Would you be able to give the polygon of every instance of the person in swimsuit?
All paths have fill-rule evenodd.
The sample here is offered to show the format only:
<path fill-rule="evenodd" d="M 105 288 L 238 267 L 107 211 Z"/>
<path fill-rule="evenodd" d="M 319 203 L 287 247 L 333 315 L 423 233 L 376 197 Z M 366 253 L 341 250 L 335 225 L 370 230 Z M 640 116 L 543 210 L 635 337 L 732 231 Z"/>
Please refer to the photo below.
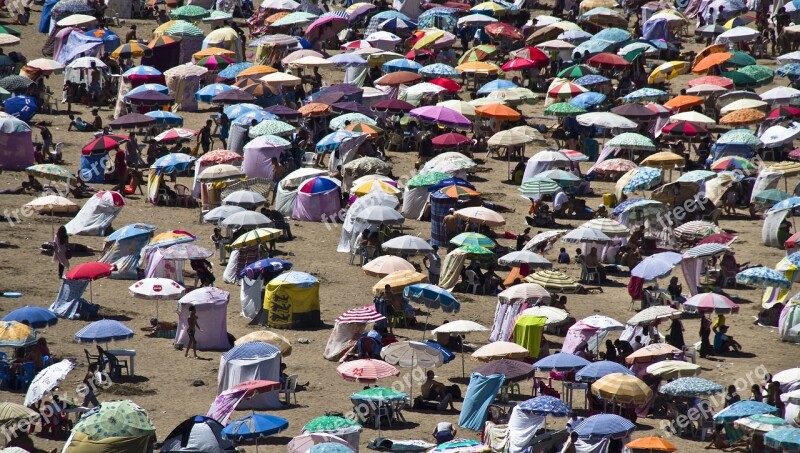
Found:
<path fill-rule="evenodd" d="M 197 342 L 195 336 L 197 330 L 203 331 L 199 328 L 198 319 L 194 305 L 189 306 L 190 315 L 187 321 L 187 334 L 189 338 L 185 353 L 185 357 L 188 357 L 189 349 L 193 349 L 194 358 L 198 358 L 196 350 L 197 346 Z"/>

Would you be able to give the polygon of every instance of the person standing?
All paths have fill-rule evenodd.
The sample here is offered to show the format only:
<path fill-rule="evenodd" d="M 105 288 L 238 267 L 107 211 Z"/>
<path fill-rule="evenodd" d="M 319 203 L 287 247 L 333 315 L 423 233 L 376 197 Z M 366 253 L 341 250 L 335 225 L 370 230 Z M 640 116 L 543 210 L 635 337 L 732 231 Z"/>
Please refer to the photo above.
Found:
<path fill-rule="evenodd" d="M 68 250 L 69 242 L 68 236 L 66 228 L 62 224 L 57 231 L 54 238 L 54 250 L 53 261 L 58 261 L 58 269 L 59 279 L 63 277 L 64 270 L 70 268 L 69 259 L 69 254 Z"/>
<path fill-rule="evenodd" d="M 197 342 L 195 336 L 197 330 L 201 330 L 198 323 L 198 318 L 196 314 L 196 310 L 195 306 L 191 305 L 189 307 L 189 317 L 187 320 L 187 324 L 186 333 L 189 339 L 186 348 L 185 355 L 188 359 L 189 348 L 193 349 L 194 358 L 197 359 Z"/>
<path fill-rule="evenodd" d="M 682 322 L 678 319 L 673 319 L 671 324 L 667 338 L 667 343 L 678 349 L 682 349 L 685 345 L 683 334 L 684 328 Z"/>
<path fill-rule="evenodd" d="M 89 366 L 82 382 L 85 386 L 85 392 L 84 399 L 81 405 L 83 407 L 89 407 L 90 402 L 93 408 L 100 405 L 94 392 L 95 384 L 95 375 L 98 371 L 96 362 L 89 365 Z M 102 356 L 99 360 L 103 360 Z"/>
<path fill-rule="evenodd" d="M 211 145 L 211 125 L 213 124 L 212 120 L 207 120 L 205 125 L 200 129 L 198 136 L 199 143 L 203 151 L 203 153 L 207 153 L 210 149 Z"/>
<path fill-rule="evenodd" d="M 699 336 L 701 337 L 701 343 L 700 354 L 701 358 L 705 358 L 705 357 L 713 352 L 712 344 L 710 340 L 711 330 L 711 322 L 703 312 L 700 322 Z"/>
<path fill-rule="evenodd" d="M 222 143 L 222 148 L 227 150 L 227 140 L 229 135 L 230 125 L 230 119 L 223 112 L 220 116 L 220 129 L 219 136 Z"/>
<path fill-rule="evenodd" d="M 438 253 L 438 246 L 432 246 L 433 251 L 427 254 L 423 259 L 423 263 L 428 270 L 429 279 L 430 283 L 434 285 L 438 285 L 440 277 L 441 267 L 441 259 Z"/>
<path fill-rule="evenodd" d="M 137 27 L 134 23 L 133 25 L 131 25 L 128 32 L 126 33 L 125 38 L 125 43 L 129 43 L 137 40 L 137 35 L 136 33 Z"/>

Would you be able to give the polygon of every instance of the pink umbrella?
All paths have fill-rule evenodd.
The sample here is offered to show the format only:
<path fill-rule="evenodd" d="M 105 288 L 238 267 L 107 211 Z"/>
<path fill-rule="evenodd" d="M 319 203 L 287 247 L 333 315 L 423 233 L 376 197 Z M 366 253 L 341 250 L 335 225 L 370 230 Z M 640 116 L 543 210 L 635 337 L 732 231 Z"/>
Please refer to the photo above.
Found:
<path fill-rule="evenodd" d="M 365 382 L 374 382 L 381 379 L 401 374 L 395 367 L 381 360 L 369 359 L 360 359 L 346 362 L 338 366 L 336 370 L 339 375 L 346 380 L 350 381 Z"/>
<path fill-rule="evenodd" d="M 411 110 L 410 115 L 423 121 L 456 128 L 468 128 L 472 126 L 472 122 L 464 116 L 454 110 L 440 106 L 425 106 Z"/>
<path fill-rule="evenodd" d="M 171 141 L 175 140 L 188 139 L 193 137 L 197 135 L 198 131 L 182 128 L 172 128 L 154 137 L 156 141 Z"/>
<path fill-rule="evenodd" d="M 339 316 L 335 321 L 341 323 L 365 323 L 376 322 L 385 319 L 385 316 L 377 312 L 373 305 L 367 305 L 365 306 L 351 309 Z"/>
<path fill-rule="evenodd" d="M 726 297 L 715 293 L 702 293 L 694 296 L 687 300 L 684 304 L 684 310 L 691 313 L 698 312 L 706 313 L 709 312 L 713 312 L 722 314 L 735 313 L 739 311 L 739 306 Z"/>
<path fill-rule="evenodd" d="M 502 65 L 502 70 L 507 72 L 510 71 L 516 71 L 529 69 L 537 67 L 538 65 L 537 63 L 531 60 L 524 58 L 519 57 L 509 61 Z"/>
<path fill-rule="evenodd" d="M 343 17 L 335 16 L 332 15 L 319 18 L 310 24 L 306 30 L 305 35 L 309 40 L 321 40 L 333 36 L 340 31 L 347 27 L 348 23 L 347 19 Z"/>

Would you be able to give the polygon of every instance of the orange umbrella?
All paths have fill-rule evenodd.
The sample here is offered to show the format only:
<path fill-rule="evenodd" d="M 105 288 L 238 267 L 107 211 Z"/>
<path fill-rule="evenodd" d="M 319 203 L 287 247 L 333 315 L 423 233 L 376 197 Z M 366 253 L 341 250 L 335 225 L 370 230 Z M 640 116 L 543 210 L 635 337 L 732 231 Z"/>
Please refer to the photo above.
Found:
<path fill-rule="evenodd" d="M 225 56 L 232 59 L 236 59 L 236 53 L 232 51 L 226 49 L 215 47 L 209 47 L 193 54 L 193 57 L 195 60 L 199 60 L 207 56 L 218 55 Z"/>
<path fill-rule="evenodd" d="M 459 65 L 454 68 L 460 72 L 475 73 L 482 73 L 491 74 L 499 72 L 500 68 L 496 65 L 491 63 L 480 61 L 471 61 Z"/>
<path fill-rule="evenodd" d="M 374 138 L 378 136 L 383 130 L 377 127 L 378 126 L 373 126 L 366 123 L 360 122 L 352 123 L 343 128 L 350 131 L 364 133 L 369 135 Z"/>
<path fill-rule="evenodd" d="M 271 24 L 284 17 L 291 13 L 291 11 L 283 11 L 271 15 L 265 18 L 264 21 L 265 24 Z"/>
<path fill-rule="evenodd" d="M 723 63 L 734 56 L 729 52 L 722 52 L 720 53 L 714 53 L 705 57 L 693 66 L 692 71 L 694 73 L 704 73 L 710 69 L 715 66 Z"/>
<path fill-rule="evenodd" d="M 693 66 L 700 62 L 704 58 L 714 53 L 720 53 L 728 51 L 727 44 L 713 44 L 715 45 L 708 46 L 699 52 L 695 57 L 693 61 Z"/>
<path fill-rule="evenodd" d="M 312 102 L 301 107 L 297 110 L 302 114 L 303 117 L 311 117 L 326 116 L 331 114 L 331 110 L 329 105 L 320 103 L 314 103 Z"/>
<path fill-rule="evenodd" d="M 403 84 L 409 84 L 418 82 L 422 80 L 422 77 L 415 73 L 408 71 L 399 71 L 387 74 L 374 81 L 376 85 L 395 86 Z"/>
<path fill-rule="evenodd" d="M 254 65 L 240 72 L 236 76 L 237 81 L 243 78 L 259 78 L 265 75 L 271 74 L 277 72 L 277 69 L 270 66 L 264 65 Z"/>
<path fill-rule="evenodd" d="M 677 110 L 682 110 L 696 106 L 704 104 L 704 99 L 700 97 L 687 95 L 680 95 L 662 104 L 666 107 Z"/>
<path fill-rule="evenodd" d="M 499 103 L 494 103 L 481 106 L 475 108 L 476 113 L 481 116 L 494 118 L 502 120 L 517 120 L 521 117 L 521 113 L 511 108 Z"/>
<path fill-rule="evenodd" d="M 440 192 L 447 196 L 451 198 L 467 198 L 481 195 L 479 194 L 481 193 L 474 190 L 464 186 L 453 185 L 440 189 Z"/>
<path fill-rule="evenodd" d="M 673 452 L 677 451 L 677 447 L 673 444 L 665 439 L 653 436 L 654 437 L 645 437 L 634 440 L 625 445 L 632 450 L 645 450 L 654 451 Z"/>
<path fill-rule="evenodd" d="M 766 116 L 764 112 L 754 109 L 747 108 L 749 109 L 743 109 L 732 112 L 722 117 L 719 121 L 720 124 L 727 125 L 745 125 L 757 123 L 763 121 Z"/>

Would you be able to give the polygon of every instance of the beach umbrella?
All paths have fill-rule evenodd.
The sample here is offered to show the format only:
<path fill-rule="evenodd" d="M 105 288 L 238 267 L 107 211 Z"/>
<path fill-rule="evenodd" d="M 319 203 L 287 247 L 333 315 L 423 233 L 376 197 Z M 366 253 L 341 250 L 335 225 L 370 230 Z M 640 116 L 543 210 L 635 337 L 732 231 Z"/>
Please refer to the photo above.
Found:
<path fill-rule="evenodd" d="M 645 136 L 637 133 L 628 132 L 624 132 L 608 141 L 606 145 L 611 147 L 623 149 L 655 152 L 656 147 L 652 140 Z"/>
<path fill-rule="evenodd" d="M 282 357 L 286 357 L 290 355 L 292 351 L 291 342 L 284 337 L 274 332 L 263 330 L 256 331 L 239 338 L 235 341 L 235 345 L 238 345 L 251 342 L 261 342 L 270 344 L 276 347 L 280 350 Z"/>
<path fill-rule="evenodd" d="M 673 452 L 677 451 L 677 447 L 667 440 L 660 437 L 653 436 L 651 437 L 643 437 L 632 441 L 626 444 L 627 448 L 633 451 L 664 452 Z"/>
<path fill-rule="evenodd" d="M 387 318 L 376 310 L 374 304 L 365 306 L 351 309 L 339 316 L 335 321 L 342 323 L 365 323 L 378 322 Z"/>
<path fill-rule="evenodd" d="M 595 165 L 594 170 L 600 173 L 611 172 L 622 173 L 626 173 L 639 167 L 636 164 L 630 160 L 618 158 L 612 158 Z"/>
<path fill-rule="evenodd" d="M 759 414 L 773 414 L 777 413 L 777 408 L 759 401 L 743 400 L 734 403 L 726 407 L 715 414 L 713 418 L 718 423 L 731 422 L 746 417 Z"/>
<path fill-rule="evenodd" d="M 556 77 L 567 79 L 575 79 L 589 75 L 593 75 L 599 73 L 596 69 L 586 65 L 576 64 L 563 69 L 557 73 Z"/>
<path fill-rule="evenodd" d="M 655 307 L 650 307 L 639 312 L 627 321 L 626 324 L 636 326 L 648 326 L 667 319 L 676 319 L 680 317 L 681 311 L 668 306 L 653 306 Z"/>
<path fill-rule="evenodd" d="M 629 355 L 625 360 L 626 364 L 641 363 L 647 363 L 652 361 L 657 358 L 680 353 L 680 350 L 668 344 L 658 343 L 654 343 L 637 350 Z"/>
<path fill-rule="evenodd" d="M 522 311 L 521 316 L 533 316 L 546 318 L 545 325 L 557 325 L 569 320 L 569 314 L 564 310 L 555 307 L 543 306 L 535 306 Z"/>
<path fill-rule="evenodd" d="M 405 219 L 398 211 L 386 206 L 369 206 L 361 211 L 356 217 L 357 219 L 373 225 L 381 225 L 402 224 Z"/>
<path fill-rule="evenodd" d="M 456 439 L 438 445 L 429 451 L 429 453 L 491 453 L 492 449 L 487 445 L 485 445 L 476 440 L 460 439 Z"/>
<path fill-rule="evenodd" d="M 548 268 L 552 267 L 552 263 L 538 254 L 525 250 L 520 251 L 516 251 L 508 253 L 499 258 L 498 263 L 507 266 L 517 267 L 524 263 L 528 265 L 532 268 Z"/>
<path fill-rule="evenodd" d="M 296 128 L 290 124 L 277 120 L 264 120 L 257 125 L 250 128 L 248 136 L 252 139 L 264 135 L 274 135 L 281 136 L 291 134 L 295 132 Z"/>
<path fill-rule="evenodd" d="M 586 92 L 578 95 L 568 101 L 570 105 L 571 104 L 580 107 L 584 109 L 591 109 L 603 104 L 607 100 L 607 95 L 595 92 Z"/>
<path fill-rule="evenodd" d="M 660 377 L 667 380 L 671 380 L 683 377 L 690 377 L 695 376 L 700 373 L 701 367 L 695 364 L 679 360 L 664 360 L 648 366 L 646 370 L 649 374 Z"/>
<path fill-rule="evenodd" d="M 337 367 L 336 371 L 344 380 L 359 382 L 374 382 L 380 379 L 396 376 L 400 374 L 399 370 L 385 361 L 372 359 L 360 359 L 342 363 Z M 321 431 L 318 429 L 310 429 L 306 424 L 305 431 Z"/>
<path fill-rule="evenodd" d="M 30 175 L 53 181 L 64 181 L 68 182 L 76 177 L 74 175 L 64 168 L 60 166 L 52 164 L 37 164 L 26 168 L 25 172 Z"/>
<path fill-rule="evenodd" d="M 575 105 L 570 102 L 558 102 L 547 107 L 544 112 L 545 115 L 550 116 L 563 117 L 576 116 L 587 112 L 585 109 L 579 106 Z"/>
<path fill-rule="evenodd" d="M 415 236 L 407 235 L 403 235 L 392 239 L 382 244 L 382 248 L 387 251 L 405 254 L 427 254 L 433 250 L 431 246 L 423 239 Z"/>
<path fill-rule="evenodd" d="M 214 252 L 210 250 L 195 244 L 181 243 L 183 244 L 176 244 L 164 249 L 162 255 L 164 259 L 173 260 L 182 260 L 205 259 L 211 257 Z"/>
<path fill-rule="evenodd" d="M 132 42 L 130 43 L 126 43 L 120 46 L 111 53 L 112 57 L 119 59 L 140 58 L 144 56 L 152 56 L 152 48 L 137 42 Z"/>
<path fill-rule="evenodd" d="M 444 358 L 441 351 L 425 342 L 409 341 L 399 341 L 384 347 L 381 351 L 381 357 L 388 364 L 406 368 L 422 367 L 423 368 L 434 368 L 443 365 Z"/>
<path fill-rule="evenodd" d="M 66 359 L 50 365 L 38 372 L 29 385 L 26 394 L 24 404 L 29 407 L 45 398 L 50 392 L 58 386 L 75 367 L 76 363 L 71 360 Z"/>
<path fill-rule="evenodd" d="M 561 241 L 569 243 L 602 243 L 611 242 L 611 238 L 606 234 L 604 232 L 597 229 L 583 227 L 579 227 L 562 236 Z"/>
<path fill-rule="evenodd" d="M 601 218 L 596 218 L 582 224 L 579 228 L 586 228 L 599 231 L 610 237 L 613 236 L 627 236 L 630 231 L 628 228 L 619 222 L 611 219 Z"/>
<path fill-rule="evenodd" d="M 552 354 L 537 361 L 532 365 L 535 370 L 542 371 L 548 371 L 569 372 L 578 370 L 590 364 L 590 362 L 579 356 L 568 353 L 560 352 L 558 353 Z"/>
<path fill-rule="evenodd" d="M 527 400 L 519 404 L 519 410 L 543 416 L 566 417 L 572 414 L 572 410 L 568 405 L 558 398 L 546 395 L 542 395 Z"/>
<path fill-rule="evenodd" d="M 674 268 L 681 260 L 681 255 L 673 252 L 662 252 L 647 257 L 634 267 L 631 271 L 631 276 L 641 278 L 646 282 L 656 280 L 665 277 L 671 273 Z"/>
<path fill-rule="evenodd" d="M 178 299 L 185 294 L 185 288 L 173 280 L 165 278 L 145 278 L 135 283 L 129 287 L 129 291 L 134 297 L 143 299 L 156 300 L 157 309 L 156 314 L 158 318 L 159 300 L 166 299 Z M 185 244 L 180 244 L 171 247 L 176 247 Z"/>
<path fill-rule="evenodd" d="M 631 63 L 619 56 L 612 53 L 603 52 L 595 55 L 591 57 L 586 61 L 588 65 L 599 68 L 606 69 L 623 69 L 628 67 Z"/>
<path fill-rule="evenodd" d="M 594 382 L 591 386 L 592 393 L 608 401 L 624 404 L 640 404 L 646 402 L 652 395 L 652 390 L 640 379 L 635 376 L 622 373 L 612 373 L 602 377 Z"/>
<path fill-rule="evenodd" d="M 394 113 L 404 113 L 409 112 L 415 108 L 413 105 L 401 100 L 397 99 L 386 99 L 388 100 L 381 101 L 373 105 L 372 108 L 377 111 L 386 111 Z"/>
<path fill-rule="evenodd" d="M 20 404 L 9 402 L 2 402 L 0 405 L 0 425 L 8 426 L 18 421 L 25 420 L 32 420 L 36 417 L 40 417 L 38 413 L 27 407 Z"/>
<path fill-rule="evenodd" d="M 8 322 L 13 321 L 26 324 L 35 329 L 46 328 L 46 327 L 55 325 L 58 321 L 58 317 L 52 311 L 36 306 L 29 306 L 25 306 L 14 310 L 8 313 L 2 320 Z"/>
<path fill-rule="evenodd" d="M 468 245 L 473 245 L 488 248 L 494 248 L 496 244 L 493 240 L 483 234 L 471 232 L 464 232 L 466 233 L 461 233 L 451 239 L 449 242 L 457 246 Z"/>
<path fill-rule="evenodd" d="M 116 148 L 129 139 L 119 135 L 103 135 L 98 137 L 82 148 L 83 155 L 87 155 L 95 153 L 103 153 Z"/>
<path fill-rule="evenodd" d="M 655 101 L 659 100 L 667 96 L 667 92 L 653 88 L 646 87 L 632 92 L 624 96 L 623 99 L 626 102 Z"/>
<path fill-rule="evenodd" d="M 171 112 L 161 111 L 153 111 L 145 114 L 145 115 L 155 119 L 156 124 L 160 125 L 173 126 L 181 126 L 183 123 L 183 118 L 176 114 Z"/>
<path fill-rule="evenodd" d="M 241 178 L 243 174 L 240 169 L 232 165 L 226 164 L 218 164 L 207 168 L 200 173 L 197 177 L 198 181 L 206 182 L 223 181 Z M 205 215 L 211 214 L 210 212 Z M 217 209 L 222 207 L 217 207 Z M 229 213 L 236 212 L 234 211 Z"/>
<path fill-rule="evenodd" d="M 723 125 L 731 125 L 735 126 L 755 124 L 763 121 L 766 116 L 764 112 L 750 108 L 745 108 L 727 114 L 720 118 L 719 123 Z"/>
<path fill-rule="evenodd" d="M 134 129 L 140 127 L 148 126 L 156 123 L 156 119 L 149 116 L 134 112 L 121 116 L 108 124 L 114 128 L 129 129 Z"/>
<path fill-rule="evenodd" d="M 442 148 L 452 148 L 465 145 L 472 143 L 472 140 L 468 137 L 462 134 L 456 133 L 446 133 L 433 138 L 432 141 L 434 146 Z"/>
<path fill-rule="evenodd" d="M 636 123 L 620 115 L 609 112 L 590 112 L 585 114 L 579 115 L 576 118 L 579 124 L 586 126 L 592 125 L 611 129 L 615 128 L 622 129 L 633 129 L 637 127 Z"/>
<path fill-rule="evenodd" d="M 472 122 L 460 113 L 448 108 L 440 106 L 427 106 L 414 109 L 410 111 L 410 116 L 417 118 L 425 122 L 434 123 L 441 126 L 459 128 L 467 128 L 471 126 Z"/>
<path fill-rule="evenodd" d="M 389 274 L 396 271 L 414 271 L 415 269 L 411 263 L 402 258 L 390 255 L 383 255 L 366 263 L 362 268 L 366 274 L 379 277 L 384 277 Z"/>
<path fill-rule="evenodd" d="M 691 137 L 708 134 L 708 130 L 704 127 L 700 125 L 686 121 L 679 121 L 677 122 L 668 124 L 662 129 L 662 133 L 671 135 Z"/>
<path fill-rule="evenodd" d="M 132 338 L 134 334 L 132 330 L 119 321 L 106 319 L 102 319 L 91 323 L 87 325 L 74 334 L 75 341 L 82 343 L 107 343 L 111 341 L 119 341 Z"/>
<path fill-rule="evenodd" d="M 186 5 L 175 9 L 170 12 L 170 17 L 173 19 L 180 19 L 192 22 L 196 21 L 209 16 L 210 12 L 206 9 L 196 5 Z"/>
<path fill-rule="evenodd" d="M 787 193 L 777 189 L 770 189 L 760 192 L 754 196 L 753 201 L 758 203 L 762 203 L 770 207 L 779 202 L 787 199 L 791 197 L 791 195 Z"/>
<path fill-rule="evenodd" d="M 477 361 L 486 362 L 498 359 L 506 358 L 509 359 L 521 359 L 529 357 L 530 353 L 524 347 L 511 342 L 501 341 L 496 341 L 481 347 L 474 351 L 471 357 Z"/>
<path fill-rule="evenodd" d="M 82 416 L 79 422 L 75 424 L 73 431 L 83 433 L 93 441 L 100 441 L 110 438 L 127 438 L 151 436 L 155 436 L 155 428 L 146 411 L 129 400 L 107 401 L 101 405 L 93 408 Z"/>
<path fill-rule="evenodd" d="M 281 236 L 282 230 L 271 228 L 256 228 L 238 237 L 234 242 L 230 244 L 230 248 L 235 249 L 253 246 L 270 242 L 275 240 Z M 229 217 L 229 219 L 233 218 L 233 215 Z"/>
<path fill-rule="evenodd" d="M 331 434 L 317 433 L 307 433 L 293 438 L 287 445 L 288 451 L 290 453 L 306 453 L 315 446 L 320 444 L 325 445 L 327 449 L 330 443 L 336 443 L 341 445 L 346 448 L 349 448 L 349 444 L 345 440 Z"/>
<path fill-rule="evenodd" d="M 507 381 L 511 382 L 525 380 L 533 375 L 534 370 L 529 364 L 517 360 L 503 359 L 500 359 L 491 361 L 473 369 L 473 372 L 488 376 L 495 374 L 502 374 Z"/>
<path fill-rule="evenodd" d="M 222 430 L 222 436 L 223 438 L 240 442 L 244 440 L 256 440 L 256 451 L 257 449 L 257 439 L 264 438 L 276 434 L 287 429 L 289 424 L 287 420 L 273 415 L 261 414 L 251 414 L 231 422 Z"/>
<path fill-rule="evenodd" d="M 734 54 L 730 52 L 716 52 L 718 53 L 713 53 L 704 57 L 699 61 L 693 65 L 692 70 L 693 73 L 698 74 L 704 73 L 716 66 L 724 63 L 734 57 Z"/>
<path fill-rule="evenodd" d="M 636 169 L 632 170 L 624 175 L 616 184 L 617 191 L 621 185 L 622 193 L 633 193 L 650 189 L 661 183 L 663 177 L 663 173 L 661 169 L 649 167 L 639 167 Z"/>
<path fill-rule="evenodd" d="M 37 338 L 36 332 L 32 329 L 32 327 L 17 321 L 0 321 L 0 347 L 12 347 L 16 348 L 29 346 L 37 342 Z"/>
<path fill-rule="evenodd" d="M 580 438 L 598 439 L 607 438 L 613 438 L 617 439 L 627 437 L 637 426 L 625 418 L 614 414 L 598 414 L 589 417 L 578 424 L 574 429 L 578 434 Z"/>
<path fill-rule="evenodd" d="M 780 272 L 763 266 L 750 268 L 736 274 L 736 282 L 740 284 L 758 287 L 770 287 L 791 288 L 792 283 Z"/>
<path fill-rule="evenodd" d="M 388 274 L 376 283 L 372 288 L 373 294 L 382 294 L 384 291 L 387 284 L 392 292 L 401 292 L 406 286 L 418 283 L 426 283 L 428 279 L 426 275 L 415 271 L 400 270 Z"/>
<path fill-rule="evenodd" d="M 610 110 L 611 112 L 633 120 L 644 120 L 653 118 L 658 115 L 653 111 L 643 105 L 636 103 L 632 103 L 628 104 L 625 104 L 615 107 Z"/>
<path fill-rule="evenodd" d="M 408 394 L 390 388 L 378 387 L 371 387 L 355 393 L 351 394 L 350 398 L 354 400 L 384 401 L 403 400 L 409 398 Z"/>
<path fill-rule="evenodd" d="M 576 281 L 562 272 L 551 270 L 542 270 L 534 273 L 525 278 L 525 281 L 529 283 L 535 283 L 546 289 L 556 292 L 566 292 L 577 291 L 580 286 Z"/>
<path fill-rule="evenodd" d="M 800 429 L 796 428 L 781 428 L 768 432 L 764 437 L 766 446 L 781 451 L 796 451 L 800 450 Z"/>
<path fill-rule="evenodd" d="M 783 428 L 787 428 L 789 424 L 782 418 L 774 415 L 762 414 L 757 414 L 734 421 L 734 426 L 752 431 L 767 432 Z"/>
<path fill-rule="evenodd" d="M 737 313 L 739 309 L 739 306 L 723 295 L 712 293 L 702 293 L 691 297 L 683 303 L 684 310 L 691 313 L 697 312 L 706 313 L 712 312 L 724 314 Z"/>
<path fill-rule="evenodd" d="M 575 375 L 575 380 L 579 382 L 593 382 L 607 375 L 615 373 L 622 374 L 634 375 L 633 371 L 618 363 L 604 360 L 602 361 L 592 362 L 578 370 Z"/>
<path fill-rule="evenodd" d="M 499 227 L 505 225 L 505 219 L 498 213 L 490 209 L 483 207 L 470 207 L 468 208 L 463 208 L 455 211 L 454 215 L 459 218 L 468 222 L 491 227 Z"/>
<path fill-rule="evenodd" d="M 222 201 L 222 205 L 229 205 L 240 206 L 248 209 L 252 209 L 265 203 L 266 203 L 266 199 L 260 194 L 256 192 L 248 190 L 237 190 L 226 196 Z"/>
<path fill-rule="evenodd" d="M 672 61 L 661 64 L 653 71 L 648 78 L 648 84 L 655 84 L 664 82 L 683 74 L 687 73 L 689 69 L 688 63 L 684 61 Z"/>
<path fill-rule="evenodd" d="M 691 87 L 686 90 L 686 93 L 690 95 L 706 96 L 710 95 L 724 93 L 729 89 L 721 87 L 717 85 L 709 84 L 703 84 L 701 85 L 696 85 Z"/>
<path fill-rule="evenodd" d="M 624 330 L 626 327 L 614 319 L 607 316 L 599 315 L 592 315 L 582 320 L 583 323 L 591 327 L 603 330 Z"/>
<path fill-rule="evenodd" d="M 269 227 L 273 225 L 273 221 L 259 212 L 249 211 L 240 211 L 232 214 L 220 222 L 222 226 L 236 229 L 244 227 L 252 228 Z"/>

